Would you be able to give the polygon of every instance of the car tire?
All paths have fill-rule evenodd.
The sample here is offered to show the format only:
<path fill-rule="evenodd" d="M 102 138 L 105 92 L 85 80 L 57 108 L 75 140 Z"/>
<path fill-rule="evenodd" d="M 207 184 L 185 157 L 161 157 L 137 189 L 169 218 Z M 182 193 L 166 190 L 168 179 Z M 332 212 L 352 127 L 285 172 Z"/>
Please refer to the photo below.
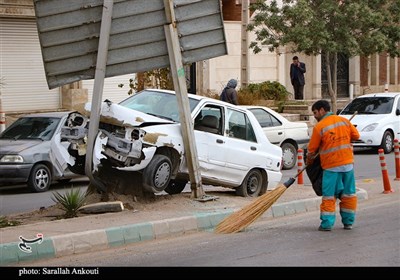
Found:
<path fill-rule="evenodd" d="M 263 184 L 263 177 L 260 171 L 256 169 L 253 169 L 247 174 L 242 183 L 240 186 L 236 188 L 236 195 L 242 196 L 245 197 L 256 197 L 260 194 Z"/>
<path fill-rule="evenodd" d="M 171 195 L 178 194 L 182 192 L 186 186 L 186 184 L 189 182 L 185 181 L 181 181 L 171 180 L 168 185 L 165 189 L 165 193 L 166 192 Z"/>
<path fill-rule="evenodd" d="M 44 192 L 48 190 L 52 182 L 52 176 L 49 168 L 44 164 L 38 164 L 34 166 L 33 165 L 28 181 L 28 187 L 34 192 Z"/>
<path fill-rule="evenodd" d="M 385 132 L 383 135 L 381 144 L 379 148 L 383 149 L 385 154 L 388 154 L 392 152 L 394 144 L 394 141 L 392 133 L 389 131 L 385 131 Z"/>
<path fill-rule="evenodd" d="M 295 166 L 297 159 L 297 150 L 295 146 L 292 143 L 286 142 L 287 143 L 283 143 L 281 147 L 282 149 L 283 164 L 283 168 L 281 169 L 287 170 L 291 169 Z"/>
<path fill-rule="evenodd" d="M 160 154 L 155 154 L 153 158 L 143 172 L 143 185 L 144 189 L 148 192 L 157 193 L 163 191 L 168 185 L 171 177 L 172 171 L 172 165 L 171 161 L 167 156 Z"/>

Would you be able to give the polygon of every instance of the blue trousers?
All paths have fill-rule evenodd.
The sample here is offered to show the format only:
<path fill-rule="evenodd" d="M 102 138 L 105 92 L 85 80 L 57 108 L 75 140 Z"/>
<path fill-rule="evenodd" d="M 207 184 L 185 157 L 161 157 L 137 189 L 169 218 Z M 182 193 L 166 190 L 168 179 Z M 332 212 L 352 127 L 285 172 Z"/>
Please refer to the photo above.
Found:
<path fill-rule="evenodd" d="M 355 184 L 354 170 L 346 172 L 336 172 L 325 170 L 323 171 L 322 190 L 322 200 L 320 210 L 321 227 L 326 228 L 332 228 L 334 225 L 336 217 L 335 213 L 336 207 L 336 199 L 338 198 L 340 201 L 339 205 L 342 224 L 352 225 L 355 220 L 355 215 L 357 204 L 357 200 Z"/>

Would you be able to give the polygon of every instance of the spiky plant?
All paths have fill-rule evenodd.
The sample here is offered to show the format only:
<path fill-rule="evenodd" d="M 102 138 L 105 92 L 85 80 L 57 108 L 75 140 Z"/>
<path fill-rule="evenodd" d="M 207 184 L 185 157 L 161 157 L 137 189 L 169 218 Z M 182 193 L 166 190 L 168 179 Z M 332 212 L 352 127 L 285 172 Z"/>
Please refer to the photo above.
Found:
<path fill-rule="evenodd" d="M 53 192 L 52 200 L 57 203 L 59 203 L 61 209 L 65 211 L 64 216 L 64 218 L 70 218 L 77 217 L 78 212 L 81 207 L 84 206 L 86 200 L 86 196 L 83 192 L 82 194 L 79 188 L 75 190 L 72 187 L 71 190 L 66 192 L 65 194 L 62 194 L 58 192 L 57 191 Z"/>
<path fill-rule="evenodd" d="M 21 222 L 12 220 L 8 220 L 8 218 L 4 216 L 0 216 L 0 228 L 11 226 L 16 226 L 21 224 Z"/>

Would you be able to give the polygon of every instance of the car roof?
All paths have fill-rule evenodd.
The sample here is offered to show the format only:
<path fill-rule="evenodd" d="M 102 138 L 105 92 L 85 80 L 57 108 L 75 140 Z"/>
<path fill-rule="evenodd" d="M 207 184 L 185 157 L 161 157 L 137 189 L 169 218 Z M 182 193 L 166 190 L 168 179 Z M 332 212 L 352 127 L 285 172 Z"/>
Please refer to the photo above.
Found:
<path fill-rule="evenodd" d="M 21 116 L 23 117 L 52 117 L 61 118 L 68 115 L 72 111 L 58 111 L 56 112 L 44 112 L 32 113 Z"/>
<path fill-rule="evenodd" d="M 190 94 L 190 93 L 188 94 L 189 98 L 195 99 L 200 101 L 202 100 L 206 101 L 208 100 L 214 102 L 218 104 L 224 105 L 229 107 L 229 106 L 241 109 L 246 109 L 241 106 L 239 106 L 213 98 L 201 95 L 194 94 Z M 176 94 L 176 92 L 171 90 L 159 89 L 145 89 L 143 90 L 151 91 L 166 92 L 164 93 Z"/>
<path fill-rule="evenodd" d="M 382 92 L 380 93 L 370 93 L 359 96 L 357 96 L 357 98 L 374 97 L 378 96 L 381 97 L 395 97 L 400 95 L 400 92 Z"/>

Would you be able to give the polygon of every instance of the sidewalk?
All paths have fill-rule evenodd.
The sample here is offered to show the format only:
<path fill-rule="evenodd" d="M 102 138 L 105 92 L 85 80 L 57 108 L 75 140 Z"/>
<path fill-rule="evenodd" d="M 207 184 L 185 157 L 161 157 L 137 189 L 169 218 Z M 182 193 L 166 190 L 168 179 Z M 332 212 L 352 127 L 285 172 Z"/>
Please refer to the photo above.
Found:
<path fill-rule="evenodd" d="M 174 201 L 174 196 L 163 202 L 163 211 L 138 211 L 126 210 L 116 213 L 98 214 L 75 218 L 10 227 L 0 229 L 0 266 L 13 265 L 37 259 L 51 258 L 110 248 L 116 246 L 148 240 L 157 239 L 200 231 L 211 231 L 222 219 L 251 202 L 254 198 L 239 197 L 225 191 L 216 192 L 215 189 L 204 188 L 207 194 L 217 196 L 216 200 L 205 202 L 201 202 L 190 199 L 190 193 L 185 193 L 183 202 L 179 201 L 179 208 L 169 207 Z M 312 211 L 318 211 L 321 198 L 315 195 L 311 185 L 299 185 L 295 184 L 288 188 L 285 192 L 259 219 L 268 219 Z M 360 181 L 356 181 L 357 191 L 359 202 L 381 194 L 383 190 L 382 178 L 373 178 Z M 43 242 L 27 243 L 31 248 L 31 252 L 24 252 L 19 247 L 20 237 L 31 240 L 41 236 L 37 234 L 42 234 Z M 400 183 L 391 178 L 392 188 L 398 193 Z"/>

